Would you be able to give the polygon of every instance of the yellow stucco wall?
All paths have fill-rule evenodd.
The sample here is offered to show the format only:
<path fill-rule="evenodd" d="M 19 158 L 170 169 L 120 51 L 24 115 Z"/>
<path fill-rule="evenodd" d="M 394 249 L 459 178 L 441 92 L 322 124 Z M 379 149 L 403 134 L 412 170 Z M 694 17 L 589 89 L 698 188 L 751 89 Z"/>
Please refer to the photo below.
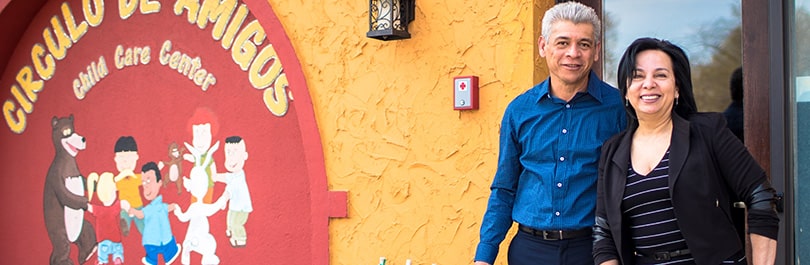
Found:
<path fill-rule="evenodd" d="M 415 21 L 410 25 L 411 39 L 385 42 L 365 37 L 368 27 L 368 1 L 294 1 L 268 0 L 282 23 L 299 57 L 310 91 L 323 144 L 328 186 L 330 190 L 348 190 L 348 218 L 330 220 L 330 264 L 343 265 L 376 264 L 380 256 L 388 257 L 388 264 L 404 264 L 407 258 L 415 264 L 471 264 L 478 238 L 478 233 L 498 155 L 498 135 L 503 110 L 512 99 L 546 76 L 544 63 L 537 67 L 536 39 L 539 33 L 539 19 L 554 0 L 517 1 L 459 0 L 435 1 L 417 1 Z M 473 111 L 453 111 L 452 96 L 453 76 L 475 75 L 480 78 L 480 109 Z M 497 264 L 506 264 L 503 247 Z"/>

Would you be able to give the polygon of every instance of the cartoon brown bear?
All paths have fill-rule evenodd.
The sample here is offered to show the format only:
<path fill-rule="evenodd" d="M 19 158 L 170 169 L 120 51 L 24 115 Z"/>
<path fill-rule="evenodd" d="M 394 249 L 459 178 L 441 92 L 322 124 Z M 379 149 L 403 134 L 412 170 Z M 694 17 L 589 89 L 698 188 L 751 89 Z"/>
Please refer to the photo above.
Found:
<path fill-rule="evenodd" d="M 79 151 L 85 149 L 85 139 L 74 131 L 73 114 L 66 118 L 52 117 L 52 138 L 56 154 L 46 176 L 43 194 L 43 202 L 45 225 L 53 248 L 50 258 L 50 264 L 74 264 L 69 258 L 71 243 L 75 243 L 78 247 L 78 263 L 83 264 L 91 258 L 97 247 L 95 231 L 89 222 L 84 219 L 84 212 L 88 207 L 88 199 L 85 195 L 85 180 L 79 171 L 75 157 Z"/>

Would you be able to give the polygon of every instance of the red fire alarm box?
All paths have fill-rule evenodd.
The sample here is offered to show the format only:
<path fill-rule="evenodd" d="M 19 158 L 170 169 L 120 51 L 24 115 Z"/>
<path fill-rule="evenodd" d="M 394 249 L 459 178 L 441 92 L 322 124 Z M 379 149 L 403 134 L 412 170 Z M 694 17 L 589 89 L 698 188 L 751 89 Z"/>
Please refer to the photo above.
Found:
<path fill-rule="evenodd" d="M 454 95 L 453 99 L 454 103 L 454 110 L 469 110 L 478 109 L 478 105 L 479 101 L 478 96 L 478 92 L 479 88 L 478 83 L 478 76 L 460 76 L 454 78 Z"/>

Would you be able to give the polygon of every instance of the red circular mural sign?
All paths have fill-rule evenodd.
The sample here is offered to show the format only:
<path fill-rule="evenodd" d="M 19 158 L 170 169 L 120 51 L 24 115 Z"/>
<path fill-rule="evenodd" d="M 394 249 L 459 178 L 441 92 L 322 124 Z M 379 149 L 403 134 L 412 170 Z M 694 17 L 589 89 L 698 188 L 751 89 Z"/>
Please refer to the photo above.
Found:
<path fill-rule="evenodd" d="M 119 258 L 127 264 L 153 263 L 161 264 L 175 258 L 174 263 L 275 264 L 328 264 L 328 216 L 345 216 L 345 193 L 327 192 L 321 144 L 306 83 L 295 54 L 282 27 L 266 1 L 240 1 L 70 0 L 66 1 L 45 1 L 35 14 L 15 14 L 8 3 L 0 20 L 31 20 L 5 64 L 0 85 L 4 89 L 0 160 L 8 172 L 1 196 L 7 204 L 0 226 L 5 241 L 4 261 L 16 264 L 37 264 L 84 261 L 113 263 Z"/>

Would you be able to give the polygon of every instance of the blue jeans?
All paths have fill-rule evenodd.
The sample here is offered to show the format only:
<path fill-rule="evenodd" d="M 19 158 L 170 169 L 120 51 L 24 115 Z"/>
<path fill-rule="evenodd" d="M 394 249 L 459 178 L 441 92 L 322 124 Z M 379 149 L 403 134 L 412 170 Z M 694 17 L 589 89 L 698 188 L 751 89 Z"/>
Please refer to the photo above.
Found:
<path fill-rule="evenodd" d="M 593 238 L 588 236 L 570 239 L 556 240 L 545 240 L 540 237 L 519 230 L 515 237 L 511 241 L 508 252 L 508 265 L 535 265 L 539 264 L 548 265 L 594 265 L 592 253 L 593 243 Z"/>
<path fill-rule="evenodd" d="M 124 261 L 123 252 L 123 248 L 122 243 L 118 242 L 114 242 L 109 240 L 105 240 L 100 242 L 98 246 L 98 259 L 99 263 L 109 263 L 108 255 L 112 255 L 112 259 L 120 258 L 122 262 Z"/>
<path fill-rule="evenodd" d="M 180 253 L 176 242 L 174 237 L 172 237 L 172 240 L 166 244 L 158 246 L 154 245 L 144 245 L 146 255 L 145 259 L 148 263 L 153 265 L 158 264 L 157 260 L 158 254 L 162 254 L 164 262 L 165 263 L 170 261 L 177 257 Z"/>

